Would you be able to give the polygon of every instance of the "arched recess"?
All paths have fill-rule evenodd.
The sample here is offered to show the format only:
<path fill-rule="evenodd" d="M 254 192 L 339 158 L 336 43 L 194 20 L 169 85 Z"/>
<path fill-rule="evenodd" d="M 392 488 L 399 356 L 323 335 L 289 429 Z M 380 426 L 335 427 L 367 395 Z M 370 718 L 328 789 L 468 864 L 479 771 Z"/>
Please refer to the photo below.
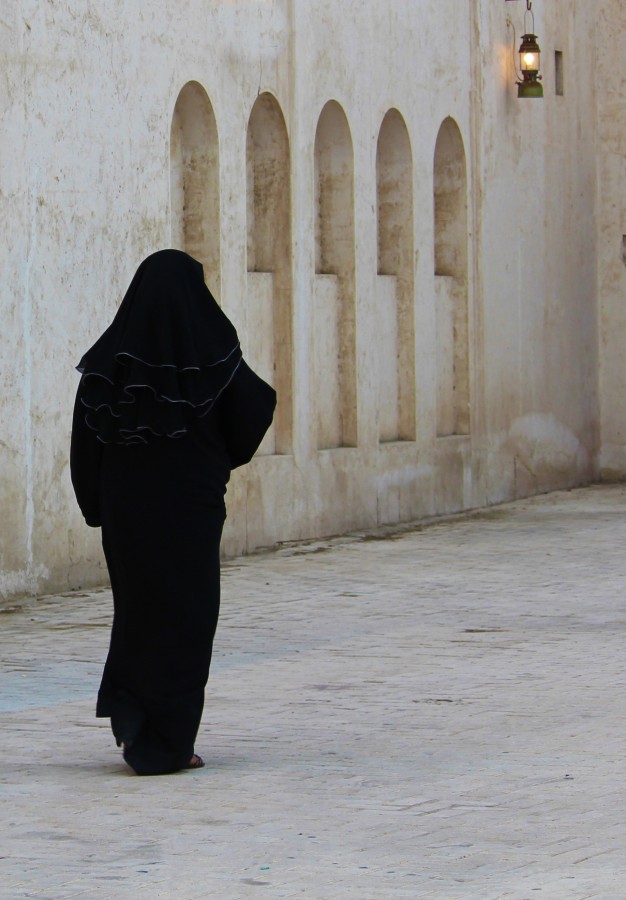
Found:
<path fill-rule="evenodd" d="M 259 95 L 250 114 L 246 141 L 247 187 L 248 342 L 246 353 L 254 369 L 277 389 L 278 403 L 273 425 L 259 449 L 260 454 L 290 453 L 292 448 L 292 303 L 291 246 L 290 156 L 287 129 L 281 109 L 274 96 L 267 92 Z"/>
<path fill-rule="evenodd" d="M 170 162 L 171 240 L 173 247 L 184 250 L 203 264 L 207 283 L 216 296 L 220 297 L 220 225 L 219 202 L 219 159 L 217 126 L 211 102 L 203 87 L 198 82 L 190 81 L 182 88 L 175 106 L 171 125 Z"/>
<path fill-rule="evenodd" d="M 316 397 L 317 445 L 319 449 L 357 445 L 355 282 L 354 163 L 352 139 L 344 111 L 336 101 L 329 101 L 322 110 L 316 132 L 314 151 L 315 195 L 315 227 L 314 354 Z"/>
<path fill-rule="evenodd" d="M 415 439 L 415 345 L 414 320 L 413 209 L 412 155 L 409 136 L 404 119 L 395 108 L 386 113 L 379 133 L 376 162 L 377 192 L 378 294 L 377 338 L 379 375 L 379 438 L 380 442 Z"/>
<path fill-rule="evenodd" d="M 437 436 L 469 433 L 470 427 L 468 304 L 468 229 L 466 159 L 461 133 L 455 121 L 448 116 L 441 125 L 436 142 L 434 158 L 434 256 L 437 322 Z"/>

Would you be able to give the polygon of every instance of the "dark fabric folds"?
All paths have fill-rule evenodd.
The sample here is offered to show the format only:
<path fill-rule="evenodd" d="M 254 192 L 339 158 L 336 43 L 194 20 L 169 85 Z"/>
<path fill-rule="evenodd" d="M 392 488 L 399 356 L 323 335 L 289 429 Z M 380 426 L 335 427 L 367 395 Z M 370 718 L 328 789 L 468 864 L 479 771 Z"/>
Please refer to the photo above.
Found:
<path fill-rule="evenodd" d="M 85 422 L 103 443 L 144 443 L 155 437 L 178 437 L 187 432 L 190 421 L 207 414 L 236 372 L 241 360 L 241 351 L 236 331 L 205 285 L 202 265 L 181 251 L 165 249 L 147 258 L 139 267 L 111 325 L 83 357 L 77 367 L 82 376 L 79 392 L 80 403 L 85 410 Z"/>
<path fill-rule="evenodd" d="M 228 454 L 231 470 L 240 467 L 250 461 L 271 424 L 276 404 L 276 394 L 274 389 L 263 380 L 242 359 L 235 375 L 224 391 L 223 396 L 217 408 L 219 417 L 221 432 Z"/>

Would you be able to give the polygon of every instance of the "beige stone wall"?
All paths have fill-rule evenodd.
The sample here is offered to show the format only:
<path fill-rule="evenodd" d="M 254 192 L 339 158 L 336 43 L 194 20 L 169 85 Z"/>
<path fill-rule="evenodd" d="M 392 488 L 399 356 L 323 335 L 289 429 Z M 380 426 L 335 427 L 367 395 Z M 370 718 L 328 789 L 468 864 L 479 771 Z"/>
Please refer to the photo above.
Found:
<path fill-rule="evenodd" d="M 587 3 L 533 3 L 541 48 L 545 97 L 542 101 L 518 100 L 514 92 L 504 89 L 499 74 L 511 73 L 511 28 L 503 28 L 500 4 L 483 4 L 490 14 L 482 17 L 483 43 L 493 43 L 488 77 L 484 82 L 482 105 L 474 107 L 476 146 L 473 156 L 483 200 L 478 210 L 474 296 L 482 294 L 482 304 L 475 306 L 474 331 L 474 376 L 484 388 L 474 392 L 475 416 L 481 416 L 483 440 L 486 496 L 491 500 L 549 489 L 556 484 L 574 483 L 594 475 L 598 432 L 595 263 L 596 232 L 595 209 L 594 62 L 595 11 Z M 555 95 L 554 51 L 562 51 L 566 75 L 564 96 Z M 525 3 L 504 3 L 516 26 L 518 43 Z"/>
<path fill-rule="evenodd" d="M 72 498 L 67 455 L 76 361 L 108 323 L 140 259 L 164 245 L 183 246 L 204 262 L 208 282 L 239 329 L 246 354 L 280 391 L 276 425 L 247 471 L 234 473 L 224 551 L 231 554 L 270 544 L 468 508 L 589 480 L 596 475 L 599 428 L 596 272 L 606 294 L 612 232 L 607 215 L 601 218 L 599 269 L 596 265 L 596 160 L 619 187 L 619 162 L 598 147 L 611 133 L 621 90 L 613 75 L 615 104 L 602 103 L 595 135 L 595 11 L 580 0 L 535 0 L 536 25 L 543 51 L 546 99 L 520 102 L 515 95 L 511 17 L 520 35 L 525 3 L 490 0 L 182 0 L 178 4 L 17 0 L 0 21 L 2 144 L 0 177 L 2 232 L 0 463 L 0 596 L 96 584 L 106 579 L 97 534 L 85 528 Z M 554 55 L 563 52 L 565 96 L 554 95 Z M 613 291 L 601 332 L 610 344 L 618 295 Z M 598 27 L 599 40 L 614 43 L 607 0 Z M 612 286 L 623 277 L 620 220 Z M 612 392 L 612 366 L 603 369 L 603 398 Z M 606 445 L 621 444 L 607 430 Z"/>
<path fill-rule="evenodd" d="M 597 11 L 598 49 L 596 63 L 598 96 L 596 128 L 598 193 L 598 226 L 597 287 L 599 302 L 600 390 L 602 416 L 601 445 L 599 461 L 602 478 L 622 480 L 626 475 L 626 363 L 624 350 L 626 346 L 626 62 L 624 54 L 624 36 L 626 32 L 626 7 L 617 0 L 603 0 Z"/>

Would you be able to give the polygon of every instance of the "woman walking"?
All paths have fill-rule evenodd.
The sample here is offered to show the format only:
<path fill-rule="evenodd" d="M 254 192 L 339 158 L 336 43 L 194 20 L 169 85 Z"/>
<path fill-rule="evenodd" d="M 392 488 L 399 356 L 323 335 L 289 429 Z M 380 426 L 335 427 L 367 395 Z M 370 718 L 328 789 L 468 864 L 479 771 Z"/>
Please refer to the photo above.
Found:
<path fill-rule="evenodd" d="M 254 374 L 243 360 L 236 331 L 205 286 L 202 266 L 182 251 L 163 250 L 147 258 L 138 269 L 111 325 L 81 360 L 77 368 L 82 375 L 75 402 L 70 459 L 75 495 L 88 525 L 102 528 L 102 541 L 113 593 L 114 615 L 110 646 L 98 696 L 96 716 L 110 718 L 113 733 L 127 763 L 140 775 L 163 774 L 204 765 L 193 749 L 201 717 L 219 609 L 220 586 L 219 549 L 225 514 L 224 495 L 231 470 L 250 460 L 272 420 L 276 399 L 274 390 Z"/>

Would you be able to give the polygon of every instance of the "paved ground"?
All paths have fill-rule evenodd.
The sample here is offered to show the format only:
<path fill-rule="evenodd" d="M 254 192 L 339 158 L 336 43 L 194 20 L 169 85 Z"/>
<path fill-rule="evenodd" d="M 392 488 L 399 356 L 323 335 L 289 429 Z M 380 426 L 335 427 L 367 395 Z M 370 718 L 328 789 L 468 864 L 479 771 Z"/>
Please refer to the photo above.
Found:
<path fill-rule="evenodd" d="M 598 487 L 531 500 L 377 539 L 370 535 L 300 546 L 234 561 L 225 567 L 223 611 L 207 705 L 198 745 L 208 767 L 162 778 L 137 779 L 124 766 L 105 723 L 93 717 L 94 697 L 106 648 L 111 605 L 109 592 L 46 599 L 22 611 L 0 614 L 0 898 L 76 898 L 314 898 L 483 900 L 549 898 L 626 898 L 626 553 L 626 487 Z"/>

